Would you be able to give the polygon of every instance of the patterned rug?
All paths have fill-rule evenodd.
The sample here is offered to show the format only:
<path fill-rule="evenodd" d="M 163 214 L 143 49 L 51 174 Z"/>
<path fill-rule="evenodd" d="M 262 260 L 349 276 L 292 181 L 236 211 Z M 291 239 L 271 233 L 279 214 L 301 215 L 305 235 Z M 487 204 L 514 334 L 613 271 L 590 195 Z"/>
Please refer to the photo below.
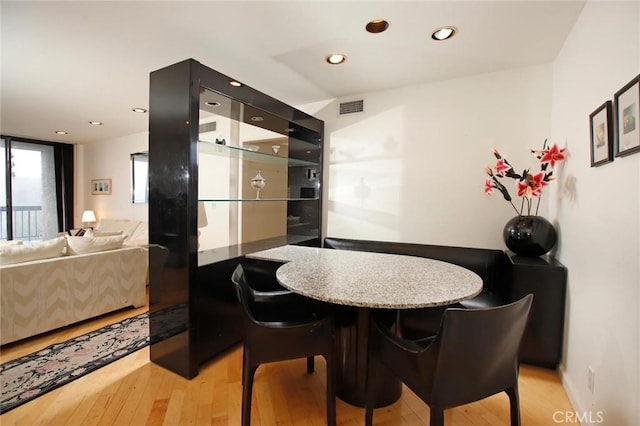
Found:
<path fill-rule="evenodd" d="M 0 398 L 0 413 L 4 413 L 20 405 L 74 380 L 149 345 L 149 313 L 143 313 L 61 343 L 51 345 L 39 351 L 0 365 L 0 382 L 2 392 Z M 154 313 L 154 326 L 157 315 L 160 324 L 164 324 L 163 332 L 154 337 L 154 341 L 164 339 L 184 330 L 184 321 L 176 321 L 177 317 L 186 314 L 186 307 L 182 304 Z"/>

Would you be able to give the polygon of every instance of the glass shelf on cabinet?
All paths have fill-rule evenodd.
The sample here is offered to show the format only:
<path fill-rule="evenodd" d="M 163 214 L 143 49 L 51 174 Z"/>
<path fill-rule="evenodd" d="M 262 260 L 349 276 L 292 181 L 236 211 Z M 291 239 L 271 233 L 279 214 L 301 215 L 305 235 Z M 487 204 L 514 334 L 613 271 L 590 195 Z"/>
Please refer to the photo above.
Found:
<path fill-rule="evenodd" d="M 316 162 L 292 158 L 280 156 L 273 154 L 256 151 L 234 146 L 217 144 L 205 141 L 198 141 L 199 152 L 243 160 L 266 163 L 267 164 L 283 164 L 297 167 L 302 166 L 319 167 L 320 163 Z M 318 149 L 318 147 L 308 144 L 311 148 Z"/>
<path fill-rule="evenodd" d="M 263 198 L 257 199 L 253 198 L 241 199 L 224 199 L 220 198 L 210 199 L 209 198 L 205 199 L 199 199 L 198 202 L 212 203 L 221 202 L 274 202 L 297 201 L 316 201 L 320 199 L 317 197 L 315 198 Z"/>

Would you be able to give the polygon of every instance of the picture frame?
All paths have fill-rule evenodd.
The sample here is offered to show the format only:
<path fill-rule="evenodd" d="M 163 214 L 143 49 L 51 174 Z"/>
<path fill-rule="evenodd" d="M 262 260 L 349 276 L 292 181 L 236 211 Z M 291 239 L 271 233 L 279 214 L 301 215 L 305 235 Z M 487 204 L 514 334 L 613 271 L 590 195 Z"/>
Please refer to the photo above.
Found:
<path fill-rule="evenodd" d="M 613 143 L 614 137 L 613 118 L 613 108 L 612 103 L 609 99 L 589 115 L 590 123 L 590 136 L 591 167 L 599 166 L 613 161 Z"/>
<path fill-rule="evenodd" d="M 614 95 L 614 105 L 616 136 L 616 157 L 625 156 L 633 153 L 640 152 L 640 124 L 639 120 L 640 116 L 640 73 Z"/>
<path fill-rule="evenodd" d="M 91 191 L 92 195 L 111 195 L 112 191 L 112 179 L 91 179 Z"/>

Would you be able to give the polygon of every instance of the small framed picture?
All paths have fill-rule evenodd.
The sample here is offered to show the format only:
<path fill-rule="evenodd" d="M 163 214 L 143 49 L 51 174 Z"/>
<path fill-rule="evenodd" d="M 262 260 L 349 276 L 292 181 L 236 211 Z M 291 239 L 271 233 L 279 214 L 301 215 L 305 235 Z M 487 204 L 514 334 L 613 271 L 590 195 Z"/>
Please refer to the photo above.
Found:
<path fill-rule="evenodd" d="M 598 166 L 613 161 L 613 137 L 614 133 L 612 125 L 613 121 L 612 116 L 613 110 L 611 101 L 607 101 L 590 114 L 591 156 L 591 167 Z"/>
<path fill-rule="evenodd" d="M 640 151 L 639 106 L 640 108 L 640 75 L 638 75 L 614 95 L 614 111 L 616 119 L 616 156 L 624 156 Z"/>
<path fill-rule="evenodd" d="M 111 183 L 111 179 L 92 179 L 91 182 L 91 191 L 92 195 L 111 195 L 112 187 Z"/>

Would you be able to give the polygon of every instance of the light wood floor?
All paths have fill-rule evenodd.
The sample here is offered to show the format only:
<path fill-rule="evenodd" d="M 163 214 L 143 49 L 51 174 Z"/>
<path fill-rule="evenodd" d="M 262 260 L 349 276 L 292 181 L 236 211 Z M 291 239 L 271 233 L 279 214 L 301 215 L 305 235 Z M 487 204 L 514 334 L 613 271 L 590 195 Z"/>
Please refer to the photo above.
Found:
<path fill-rule="evenodd" d="M 200 368 L 199 376 L 189 381 L 149 362 L 149 347 L 145 348 L 0 416 L 0 425 L 107 425 L 240 425 L 242 348 L 238 345 Z M 316 361 L 316 373 L 307 376 L 305 359 L 264 365 L 257 370 L 254 386 L 252 425 L 268 426 L 283 425 L 325 425 L 325 361 L 319 356 Z M 520 374 L 520 389 L 522 424 L 526 426 L 553 424 L 554 411 L 573 411 L 555 371 L 523 365 Z M 502 394 L 474 403 L 446 411 L 446 426 L 509 425 L 508 397 Z M 55 342 L 62 341 L 145 311 L 141 308 L 136 310 L 126 310 L 15 345 L 5 345 L 0 353 L 0 363 L 32 352 Z M 375 411 L 374 425 L 428 425 L 429 408 L 405 387 L 401 399 L 392 405 Z M 345 403 L 337 399 L 337 425 L 364 425 L 364 410 Z"/>

